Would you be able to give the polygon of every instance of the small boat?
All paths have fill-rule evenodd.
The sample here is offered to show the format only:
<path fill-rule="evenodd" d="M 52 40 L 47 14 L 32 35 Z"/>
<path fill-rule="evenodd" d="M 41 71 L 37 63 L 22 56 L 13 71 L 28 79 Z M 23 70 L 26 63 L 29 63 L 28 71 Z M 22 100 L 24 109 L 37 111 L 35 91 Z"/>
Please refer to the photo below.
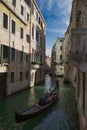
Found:
<path fill-rule="evenodd" d="M 15 115 L 15 119 L 16 123 L 19 123 L 25 121 L 34 117 L 42 113 L 48 109 L 52 104 L 53 106 L 53 104 L 58 98 L 58 88 L 56 87 L 52 90 L 51 91 L 51 95 L 52 97 L 50 101 L 49 101 L 44 105 L 40 105 L 39 102 L 35 105 L 28 109 L 22 112 L 18 113 L 15 108 L 15 111 L 14 109 Z"/>

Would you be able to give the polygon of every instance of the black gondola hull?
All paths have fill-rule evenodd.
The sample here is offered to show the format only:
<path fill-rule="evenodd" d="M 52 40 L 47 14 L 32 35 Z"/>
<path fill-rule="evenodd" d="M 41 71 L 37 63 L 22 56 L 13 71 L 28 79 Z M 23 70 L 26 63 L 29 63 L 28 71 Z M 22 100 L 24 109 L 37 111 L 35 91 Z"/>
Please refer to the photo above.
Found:
<path fill-rule="evenodd" d="M 26 110 L 26 111 L 19 113 L 15 110 L 15 119 L 16 123 L 19 123 L 27 120 L 37 116 L 40 114 L 41 114 L 54 104 L 57 100 L 58 98 L 58 91 L 57 89 L 57 94 L 53 100 L 49 103 L 46 105 L 42 107 L 38 106 L 34 106 L 31 108 Z M 37 109 L 37 111 L 33 112 L 31 112 L 30 111 L 32 110 L 30 109 Z M 27 113 L 29 112 L 30 112 L 30 113 Z"/>

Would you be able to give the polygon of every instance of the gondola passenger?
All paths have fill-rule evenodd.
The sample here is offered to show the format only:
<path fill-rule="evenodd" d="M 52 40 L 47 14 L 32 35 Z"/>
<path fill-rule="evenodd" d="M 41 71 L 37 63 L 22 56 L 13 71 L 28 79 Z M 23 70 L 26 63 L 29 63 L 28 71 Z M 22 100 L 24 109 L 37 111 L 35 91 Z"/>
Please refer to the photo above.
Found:
<path fill-rule="evenodd" d="M 49 97 L 49 93 L 46 93 L 40 100 L 38 104 L 41 106 L 43 106 L 47 104 L 48 102 Z"/>

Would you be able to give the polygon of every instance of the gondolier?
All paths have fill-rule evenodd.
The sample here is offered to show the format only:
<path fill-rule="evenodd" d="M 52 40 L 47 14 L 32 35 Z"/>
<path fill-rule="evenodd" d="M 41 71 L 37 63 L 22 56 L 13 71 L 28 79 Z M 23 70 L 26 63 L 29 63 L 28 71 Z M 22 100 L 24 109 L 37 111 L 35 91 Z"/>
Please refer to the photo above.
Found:
<path fill-rule="evenodd" d="M 58 87 L 56 86 L 51 92 L 51 98 L 47 98 L 52 100 L 50 100 L 46 103 L 47 104 L 41 105 L 38 103 L 30 108 L 20 113 L 17 112 L 16 109 L 14 110 L 15 118 L 16 123 L 19 123 L 27 120 L 32 118 L 33 117 L 34 117 L 42 113 L 50 107 L 58 98 Z"/>

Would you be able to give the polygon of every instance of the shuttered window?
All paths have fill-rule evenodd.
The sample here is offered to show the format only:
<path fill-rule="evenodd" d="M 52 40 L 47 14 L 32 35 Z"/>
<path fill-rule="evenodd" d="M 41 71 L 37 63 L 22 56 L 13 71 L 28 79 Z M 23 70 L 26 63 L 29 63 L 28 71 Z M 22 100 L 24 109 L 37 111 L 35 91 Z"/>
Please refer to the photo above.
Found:
<path fill-rule="evenodd" d="M 11 48 L 11 61 L 15 61 L 15 49 L 13 48 Z"/>
<path fill-rule="evenodd" d="M 20 62 L 23 62 L 23 53 L 24 52 L 20 51 Z"/>
<path fill-rule="evenodd" d="M 24 8 L 21 4 L 21 14 L 23 17 L 24 13 Z"/>
<path fill-rule="evenodd" d="M 20 81 L 24 80 L 23 79 L 23 72 L 20 72 Z"/>
<path fill-rule="evenodd" d="M 11 83 L 14 83 L 14 72 L 11 72 Z"/>
<path fill-rule="evenodd" d="M 12 0 L 12 4 L 15 8 L 16 6 L 16 0 Z"/>
<path fill-rule="evenodd" d="M 7 29 L 8 29 L 8 17 L 4 12 L 3 14 L 3 27 Z"/>
<path fill-rule="evenodd" d="M 22 27 L 20 29 L 20 38 L 23 39 L 24 31 Z"/>
<path fill-rule="evenodd" d="M 16 34 L 15 33 L 15 31 L 16 25 L 14 20 L 12 20 L 12 33 Z"/>

